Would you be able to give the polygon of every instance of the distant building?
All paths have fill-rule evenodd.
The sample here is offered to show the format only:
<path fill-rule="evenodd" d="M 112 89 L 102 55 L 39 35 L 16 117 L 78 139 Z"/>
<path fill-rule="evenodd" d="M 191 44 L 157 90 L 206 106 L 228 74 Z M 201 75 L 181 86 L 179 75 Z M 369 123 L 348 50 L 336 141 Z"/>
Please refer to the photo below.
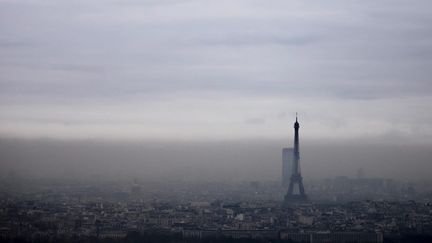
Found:
<path fill-rule="evenodd" d="M 288 187 L 289 185 L 292 173 L 293 161 L 294 153 L 294 149 L 292 148 L 283 148 L 282 153 L 282 175 L 281 182 L 283 187 Z"/>

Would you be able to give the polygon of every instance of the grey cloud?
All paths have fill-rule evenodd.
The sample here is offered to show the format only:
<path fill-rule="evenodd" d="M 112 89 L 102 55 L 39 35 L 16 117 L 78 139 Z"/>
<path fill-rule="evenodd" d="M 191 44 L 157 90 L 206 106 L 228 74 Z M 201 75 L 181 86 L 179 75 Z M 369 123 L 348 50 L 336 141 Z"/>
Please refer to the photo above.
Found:
<path fill-rule="evenodd" d="M 277 117 L 277 119 L 283 120 L 287 118 L 288 116 L 287 112 L 280 112 L 282 113 L 278 113 L 276 117 Z"/>
<path fill-rule="evenodd" d="M 305 3 L 301 1 L 276 1 L 264 4 L 258 1 L 130 1 L 71 1 L 6 1 L 0 3 L 0 28 L 6 37 L 0 38 L 0 101 L 4 102 L 58 104 L 105 102 L 112 104 L 123 100 L 136 99 L 140 102 L 151 100 L 164 102 L 164 95 L 171 95 L 179 100 L 186 99 L 192 94 L 196 96 L 217 93 L 221 96 L 245 97 L 255 100 L 275 98 L 299 97 L 309 99 L 364 101 L 384 99 L 395 99 L 402 103 L 405 98 L 431 97 L 432 89 L 431 81 L 432 30 L 430 26 L 430 1 L 417 1 L 409 4 L 404 1 L 338 1 L 322 3 Z"/>
<path fill-rule="evenodd" d="M 258 125 L 264 124 L 266 123 L 266 119 L 261 117 L 253 117 L 255 118 L 251 118 L 245 119 L 245 123 L 247 124 Z"/>
<path fill-rule="evenodd" d="M 198 43 L 209 45 L 235 46 L 263 45 L 284 45 L 301 46 L 311 44 L 318 42 L 321 38 L 314 36 L 299 36 L 295 37 L 271 36 L 261 35 L 260 36 L 258 32 L 256 35 L 241 35 L 221 37 L 215 37 L 215 38 L 199 40 Z"/>
<path fill-rule="evenodd" d="M 118 5 L 129 6 L 159 6 L 184 3 L 187 2 L 194 1 L 192 0 L 122 0 L 118 1 L 111 1 L 114 3 Z"/>
<path fill-rule="evenodd" d="M 75 72 L 80 72 L 99 73 L 103 73 L 106 71 L 104 67 L 96 65 L 75 64 L 74 64 L 55 64 L 50 67 L 54 70 L 68 71 Z"/>
<path fill-rule="evenodd" d="M 0 39 L 0 48 L 20 48 L 31 47 L 35 46 L 35 43 L 28 41 L 9 40 L 6 39 Z"/>

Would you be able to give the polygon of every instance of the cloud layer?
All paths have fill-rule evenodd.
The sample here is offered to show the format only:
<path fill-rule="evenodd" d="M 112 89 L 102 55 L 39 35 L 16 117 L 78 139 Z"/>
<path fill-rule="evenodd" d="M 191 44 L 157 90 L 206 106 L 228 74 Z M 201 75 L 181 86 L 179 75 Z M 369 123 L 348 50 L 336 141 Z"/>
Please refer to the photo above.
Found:
<path fill-rule="evenodd" d="M 406 1 L 290 1 L 197 1 L 193 0 L 141 1 L 25 1 L 0 0 L 0 7 L 0 132 L 1 136 L 24 137 L 91 138 L 230 139 L 253 137 L 281 138 L 289 135 L 294 112 L 299 111 L 307 138 L 336 138 L 376 136 L 432 142 L 432 131 L 430 110 L 432 101 L 432 51 L 431 2 L 426 0 Z"/>

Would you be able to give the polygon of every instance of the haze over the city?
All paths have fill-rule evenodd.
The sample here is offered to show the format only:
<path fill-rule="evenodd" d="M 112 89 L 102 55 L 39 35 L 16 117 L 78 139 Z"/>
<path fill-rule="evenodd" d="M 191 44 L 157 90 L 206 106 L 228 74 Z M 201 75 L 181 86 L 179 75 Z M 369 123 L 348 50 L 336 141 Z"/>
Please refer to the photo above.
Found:
<path fill-rule="evenodd" d="M 432 152 L 432 14 L 432 2 L 426 0 L 404 1 L 399 0 L 369 1 L 340 0 L 330 1 L 224 1 L 198 0 L 48 1 L 0 0 L 0 169 L 2 177 L 12 173 L 39 176 L 92 176 L 205 179 L 210 180 L 279 180 L 282 147 L 292 147 L 295 112 L 299 112 L 302 175 L 308 179 L 330 177 L 341 175 L 354 176 L 357 169 L 363 168 L 367 176 L 406 179 L 426 179 L 430 177 Z"/>

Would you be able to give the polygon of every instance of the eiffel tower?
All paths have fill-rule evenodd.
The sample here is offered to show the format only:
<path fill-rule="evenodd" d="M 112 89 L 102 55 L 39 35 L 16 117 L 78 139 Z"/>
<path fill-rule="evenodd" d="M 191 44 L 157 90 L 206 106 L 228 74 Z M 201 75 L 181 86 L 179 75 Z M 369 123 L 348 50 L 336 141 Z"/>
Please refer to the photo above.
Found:
<path fill-rule="evenodd" d="M 294 137 L 293 168 L 291 177 L 290 182 L 287 193 L 284 198 L 284 204 L 288 205 L 292 203 L 304 202 L 308 200 L 304 188 L 302 180 L 301 172 L 300 167 L 300 163 L 299 140 L 299 128 L 300 126 L 298 122 L 297 113 L 296 114 L 296 120 L 294 124 L 295 135 Z M 296 185 L 298 188 L 298 194 L 293 192 Z"/>

